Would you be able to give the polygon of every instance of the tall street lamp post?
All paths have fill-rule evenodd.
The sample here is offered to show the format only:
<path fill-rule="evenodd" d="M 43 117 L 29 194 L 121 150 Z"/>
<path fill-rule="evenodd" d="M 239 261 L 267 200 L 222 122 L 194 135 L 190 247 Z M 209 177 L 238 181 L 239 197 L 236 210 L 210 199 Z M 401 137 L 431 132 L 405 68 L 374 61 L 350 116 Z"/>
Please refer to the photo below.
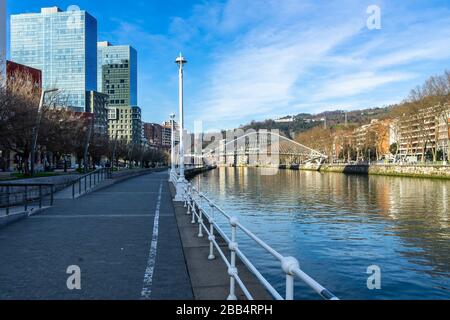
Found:
<path fill-rule="evenodd" d="M 89 149 L 91 141 L 93 130 L 94 132 L 95 118 L 95 114 L 92 112 L 89 117 L 90 121 L 89 126 L 87 130 L 87 135 L 85 144 L 84 149 L 83 162 L 84 160 L 84 171 L 86 174 L 89 170 L 88 163 L 88 157 Z"/>
<path fill-rule="evenodd" d="M 116 133 L 114 143 L 112 158 L 111 169 L 114 170 L 114 164 L 116 161 L 116 153 L 118 138 L 119 131 L 122 132 L 124 131 L 120 130 L 116 130 Z"/>
<path fill-rule="evenodd" d="M 171 130 L 171 177 L 175 172 L 175 135 L 174 124 L 175 114 L 171 113 L 173 114 L 170 114 Z"/>
<path fill-rule="evenodd" d="M 179 177 L 177 183 L 176 190 L 176 194 L 175 201 L 179 202 L 184 201 L 186 181 L 184 173 L 184 149 L 183 134 L 184 128 L 183 97 L 184 92 L 183 91 L 183 67 L 187 62 L 180 52 L 180 56 L 176 59 L 176 63 L 179 67 L 179 112 L 180 120 L 179 129 L 180 133 L 179 154 L 180 161 L 179 168 Z"/>
<path fill-rule="evenodd" d="M 37 117 L 35 126 L 33 129 L 32 134 L 32 138 L 31 159 L 31 173 L 32 177 L 34 175 L 35 165 L 36 149 L 37 147 L 38 135 L 40 127 L 41 118 L 42 114 L 42 110 L 45 99 L 46 94 L 51 93 L 58 91 L 58 89 L 52 89 L 50 90 L 43 90 L 41 94 L 40 102 L 39 104 Z"/>

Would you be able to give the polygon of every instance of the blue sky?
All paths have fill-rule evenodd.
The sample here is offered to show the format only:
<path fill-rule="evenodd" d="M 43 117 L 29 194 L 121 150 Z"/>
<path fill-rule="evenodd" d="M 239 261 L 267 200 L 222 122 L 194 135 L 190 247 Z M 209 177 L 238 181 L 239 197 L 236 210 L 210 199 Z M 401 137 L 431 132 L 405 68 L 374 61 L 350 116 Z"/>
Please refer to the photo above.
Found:
<path fill-rule="evenodd" d="M 403 100 L 410 90 L 430 76 L 450 68 L 450 0 L 408 0 L 372 1 L 259 0 L 185 1 L 181 0 L 147 1 L 116 1 L 8 0 L 8 13 L 38 12 L 41 7 L 58 5 L 62 10 L 74 4 L 98 18 L 99 40 L 107 40 L 115 44 L 130 44 L 139 51 L 139 105 L 142 109 L 144 121 L 161 123 L 172 112 L 177 112 L 177 71 L 174 59 L 181 50 L 188 60 L 185 79 L 186 119 L 187 125 L 192 128 L 195 120 L 202 120 L 205 129 L 230 128 L 252 121 L 304 112 L 317 113 L 327 110 L 340 109 L 346 110 L 382 106 Z M 381 30 L 369 30 L 365 24 L 368 18 L 367 7 L 374 4 L 381 8 L 382 26 Z"/>

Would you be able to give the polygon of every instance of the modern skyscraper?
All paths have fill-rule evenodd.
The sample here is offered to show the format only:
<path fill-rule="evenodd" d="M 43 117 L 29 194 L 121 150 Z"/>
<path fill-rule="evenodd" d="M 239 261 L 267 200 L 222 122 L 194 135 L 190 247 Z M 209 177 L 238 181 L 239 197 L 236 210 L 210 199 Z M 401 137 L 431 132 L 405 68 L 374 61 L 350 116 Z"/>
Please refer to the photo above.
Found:
<path fill-rule="evenodd" d="M 6 79 L 5 75 L 6 69 L 6 0 L 0 0 L 0 81 L 1 81 Z"/>
<path fill-rule="evenodd" d="M 141 110 L 137 105 L 137 53 L 135 49 L 127 45 L 114 46 L 107 42 L 99 42 L 97 47 L 98 53 L 97 63 L 98 79 L 97 90 L 105 94 L 109 95 L 109 130 L 110 138 L 123 140 L 133 144 L 142 144 L 143 130 L 141 118 Z"/>
<path fill-rule="evenodd" d="M 86 104 L 88 92 L 97 89 L 97 20 L 87 12 L 74 6 L 65 12 L 56 7 L 48 8 L 42 8 L 40 13 L 11 15 L 11 61 L 23 64 L 42 70 L 43 76 L 43 89 L 59 88 L 61 103 L 77 111 L 86 111 Z"/>
<path fill-rule="evenodd" d="M 115 46 L 107 42 L 98 42 L 97 76 L 98 82 L 97 87 L 97 91 L 104 93 L 109 95 L 110 99 L 109 105 L 112 107 L 137 106 L 137 52 L 133 47 L 126 45 Z"/>

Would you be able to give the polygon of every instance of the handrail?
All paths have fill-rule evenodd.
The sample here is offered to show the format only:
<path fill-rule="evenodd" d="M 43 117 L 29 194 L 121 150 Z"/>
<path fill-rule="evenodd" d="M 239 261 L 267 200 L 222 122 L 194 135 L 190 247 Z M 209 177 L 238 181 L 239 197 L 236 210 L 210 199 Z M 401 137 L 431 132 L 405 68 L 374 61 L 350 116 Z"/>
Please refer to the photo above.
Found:
<path fill-rule="evenodd" d="M 0 208 L 5 208 L 6 216 L 10 215 L 11 208 L 19 208 L 24 207 L 24 212 L 28 212 L 28 208 L 30 207 L 33 202 L 38 202 L 38 208 L 41 209 L 43 208 L 45 198 L 50 195 L 49 206 L 53 206 L 55 189 L 55 184 L 51 183 L 19 183 L 10 182 L 6 183 L 0 183 L 0 188 L 4 188 L 5 193 L 0 195 L 6 198 L 6 204 L 0 203 Z M 11 203 L 11 195 L 17 200 L 17 194 L 22 195 L 20 201 Z M 11 192 L 11 188 L 23 188 L 23 192 Z M 32 194 L 29 198 L 29 191 L 33 191 L 37 193 L 37 194 L 34 198 Z M 43 192 L 43 188 L 51 189 L 49 193 Z M 30 189 L 32 188 L 36 188 L 36 190 Z"/>
<path fill-rule="evenodd" d="M 78 190 L 78 196 L 80 196 L 84 193 L 86 193 L 91 190 L 99 183 L 103 181 L 111 178 L 112 174 L 111 168 L 101 168 L 81 176 L 74 180 L 73 180 L 71 184 L 72 188 L 72 198 L 75 199 Z M 78 184 L 78 188 L 74 187 Z M 84 181 L 84 183 L 81 182 Z"/>
<path fill-rule="evenodd" d="M 48 186 L 53 186 L 56 184 L 52 183 L 18 183 L 11 182 L 7 183 L 0 183 L 0 187 L 6 187 L 10 186 L 15 187 L 24 187 L 26 186 L 31 187 Z"/>
<path fill-rule="evenodd" d="M 187 209 L 187 214 L 192 216 L 192 224 L 198 224 L 199 228 L 198 233 L 198 237 L 203 237 L 203 231 L 207 234 L 210 245 L 209 255 L 208 259 L 213 260 L 215 257 L 214 252 L 217 251 L 228 268 L 228 273 L 230 277 L 230 292 L 228 298 L 230 300 L 236 300 L 235 285 L 237 283 L 249 301 L 254 299 L 240 277 L 236 265 L 236 255 L 240 259 L 249 270 L 272 296 L 277 300 L 294 300 L 294 284 L 295 278 L 299 279 L 326 300 L 339 300 L 338 298 L 303 271 L 301 269 L 298 260 L 292 257 L 285 257 L 253 233 L 247 228 L 235 217 L 231 216 L 227 213 L 204 194 L 198 191 L 191 183 L 187 183 L 184 188 L 184 204 Z M 284 298 L 259 271 L 250 260 L 239 248 L 237 238 L 237 230 L 240 230 L 258 245 L 280 262 L 281 268 L 286 277 L 286 290 Z M 231 238 L 226 234 L 215 218 L 216 211 L 228 220 L 231 227 Z M 216 240 L 215 233 L 218 233 L 227 244 L 231 254 L 229 261 Z M 177 172 L 171 172 L 170 177 L 170 181 L 176 184 L 178 180 Z M 209 222 L 209 227 L 204 223 L 205 219 Z M 206 208 L 209 207 L 210 213 Z"/>

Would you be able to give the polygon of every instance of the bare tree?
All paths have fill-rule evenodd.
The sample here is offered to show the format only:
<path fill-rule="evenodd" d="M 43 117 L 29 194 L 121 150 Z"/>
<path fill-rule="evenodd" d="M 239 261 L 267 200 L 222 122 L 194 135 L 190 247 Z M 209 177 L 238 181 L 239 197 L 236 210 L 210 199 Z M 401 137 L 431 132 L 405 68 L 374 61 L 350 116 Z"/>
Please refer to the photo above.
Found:
<path fill-rule="evenodd" d="M 0 139 L 5 148 L 15 152 L 21 159 L 21 165 L 24 169 L 26 174 L 30 173 L 28 163 L 31 153 L 33 129 L 35 125 L 38 113 L 38 109 L 40 94 L 40 90 L 34 82 L 30 74 L 22 72 L 17 72 L 2 86 L 0 101 Z"/>

